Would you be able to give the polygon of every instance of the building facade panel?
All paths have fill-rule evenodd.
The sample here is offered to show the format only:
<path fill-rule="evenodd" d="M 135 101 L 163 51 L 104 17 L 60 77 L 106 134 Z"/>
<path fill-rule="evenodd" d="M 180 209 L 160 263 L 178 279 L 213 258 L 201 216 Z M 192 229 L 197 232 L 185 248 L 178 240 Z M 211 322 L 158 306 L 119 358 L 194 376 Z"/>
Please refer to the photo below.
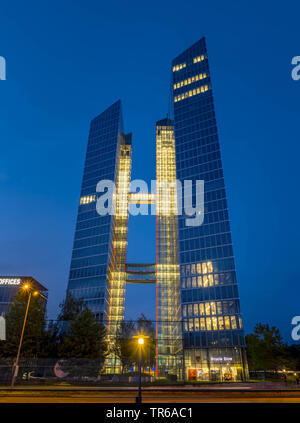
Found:
<path fill-rule="evenodd" d="M 109 293 L 107 282 L 108 267 L 112 257 L 112 241 L 114 217 L 110 215 L 99 215 L 96 209 L 97 194 L 96 188 L 99 181 L 105 179 L 116 182 L 119 157 L 120 153 L 120 143 L 123 126 L 122 120 L 121 101 L 117 102 L 91 121 L 80 197 L 70 269 L 68 285 L 68 291 L 76 298 L 82 298 L 91 311 L 101 320 L 106 319 L 108 305 Z"/>
<path fill-rule="evenodd" d="M 182 361 L 182 345 L 180 303 L 180 277 L 178 255 L 178 240 L 177 197 L 175 143 L 173 121 L 167 118 L 157 122 L 156 127 L 156 336 L 157 340 L 156 347 L 156 376 L 163 376 L 167 374 L 178 374 Z"/>
<path fill-rule="evenodd" d="M 191 180 L 193 185 L 193 205 L 196 201 L 195 188 L 197 180 L 204 180 L 204 223 L 199 226 L 186 226 L 186 215 L 178 216 L 179 236 L 179 251 L 184 353 L 185 357 L 186 377 L 192 380 L 241 380 L 244 376 L 244 348 L 245 344 L 239 299 L 226 196 L 210 74 L 205 38 L 203 38 L 172 61 L 172 73 L 177 177 L 180 181 Z"/>
<path fill-rule="evenodd" d="M 120 371 L 120 362 L 115 353 L 114 343 L 124 317 L 126 283 L 156 283 L 156 376 L 171 374 L 191 380 L 243 380 L 247 375 L 247 366 L 244 352 L 245 344 L 223 171 L 205 39 L 203 38 L 172 61 L 172 88 L 174 112 L 174 121 L 167 118 L 156 123 L 156 193 L 130 193 L 131 165 L 131 134 L 123 135 L 121 105 L 119 100 L 91 122 L 71 262 L 68 289 L 76 298 L 82 298 L 99 319 L 106 322 L 107 335 L 111 349 L 106 365 L 106 373 Z M 129 204 L 147 204 L 156 206 L 156 255 L 155 272 L 152 264 L 126 264 L 126 259 Z M 195 207 L 197 181 L 204 180 L 204 207 L 202 211 L 203 224 L 187 226 L 186 218 L 191 216 L 178 214 L 178 195 L 176 179 L 185 187 L 184 180 L 192 181 L 193 193 L 190 198 Z M 98 182 L 104 179 L 112 180 L 117 187 L 112 201 L 117 213 L 100 216 L 96 210 Z M 169 184 L 166 192 L 163 184 Z"/>

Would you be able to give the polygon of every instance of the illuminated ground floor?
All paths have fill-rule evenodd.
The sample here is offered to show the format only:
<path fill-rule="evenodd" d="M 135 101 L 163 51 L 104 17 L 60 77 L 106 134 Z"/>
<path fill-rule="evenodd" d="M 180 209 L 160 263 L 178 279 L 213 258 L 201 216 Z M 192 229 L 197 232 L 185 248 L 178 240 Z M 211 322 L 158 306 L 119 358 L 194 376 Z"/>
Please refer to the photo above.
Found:
<path fill-rule="evenodd" d="M 184 354 L 184 361 L 182 352 L 175 356 L 167 355 L 160 355 L 158 362 L 160 371 L 156 372 L 156 368 L 144 362 L 143 373 L 148 373 L 158 379 L 167 378 L 171 381 L 182 380 L 189 382 L 241 382 L 249 380 L 248 370 L 245 358 L 245 351 L 243 348 L 234 347 L 230 348 L 218 348 L 196 349 L 185 349 Z M 120 362 L 117 360 L 108 360 L 105 373 L 117 374 L 121 372 Z M 129 372 L 137 371 L 137 365 L 133 365 Z"/>
<path fill-rule="evenodd" d="M 235 347 L 231 348 L 201 349 L 186 349 L 184 355 L 185 379 L 188 381 L 217 381 L 221 382 L 244 381 L 248 380 L 248 371 L 245 358 L 245 351 L 240 348 Z"/>

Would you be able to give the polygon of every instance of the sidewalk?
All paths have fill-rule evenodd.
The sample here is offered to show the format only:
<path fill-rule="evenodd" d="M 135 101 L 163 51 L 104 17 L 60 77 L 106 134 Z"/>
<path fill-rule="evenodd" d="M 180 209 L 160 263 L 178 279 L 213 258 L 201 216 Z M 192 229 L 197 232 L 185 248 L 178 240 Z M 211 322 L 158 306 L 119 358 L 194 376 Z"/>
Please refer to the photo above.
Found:
<path fill-rule="evenodd" d="M 278 391 L 276 392 L 285 391 L 289 391 L 300 392 L 300 385 L 286 385 L 280 382 L 255 382 L 253 383 L 236 383 L 232 384 L 228 383 L 212 385 L 186 385 L 178 386 L 174 385 L 164 386 L 148 386 L 142 387 L 143 391 L 195 391 L 199 392 L 210 391 L 234 391 L 238 392 L 243 391 Z M 8 385 L 0 385 L 0 390 L 3 391 L 79 391 L 137 391 L 137 386 L 125 386 L 111 385 L 107 386 L 103 385 L 99 386 L 82 386 L 67 384 L 45 385 L 33 385 L 26 384 L 22 385 L 16 385 L 13 389 Z"/>

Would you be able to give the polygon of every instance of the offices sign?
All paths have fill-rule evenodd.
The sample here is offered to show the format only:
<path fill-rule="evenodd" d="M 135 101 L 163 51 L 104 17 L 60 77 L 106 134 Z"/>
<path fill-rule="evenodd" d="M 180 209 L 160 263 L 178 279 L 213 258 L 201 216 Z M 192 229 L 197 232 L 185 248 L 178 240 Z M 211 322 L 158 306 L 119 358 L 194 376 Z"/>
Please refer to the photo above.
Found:
<path fill-rule="evenodd" d="M 19 278 L 0 278 L 0 286 L 13 286 L 20 285 L 21 283 L 21 279 Z"/>

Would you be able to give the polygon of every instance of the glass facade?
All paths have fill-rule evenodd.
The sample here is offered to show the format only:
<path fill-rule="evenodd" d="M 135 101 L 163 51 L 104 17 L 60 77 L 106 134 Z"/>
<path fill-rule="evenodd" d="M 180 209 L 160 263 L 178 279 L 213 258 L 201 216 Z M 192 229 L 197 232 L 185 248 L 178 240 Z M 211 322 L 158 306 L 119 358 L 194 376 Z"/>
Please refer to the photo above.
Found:
<path fill-rule="evenodd" d="M 236 276 L 225 188 L 210 74 L 205 38 L 203 38 L 172 61 L 172 77 L 176 155 L 176 164 L 177 180 L 192 180 L 194 194 L 196 180 L 204 180 L 204 223 L 200 226 L 186 226 L 184 215 L 178 217 L 180 278 L 182 307 L 181 305 L 185 368 L 186 377 L 191 380 L 242 380 L 246 375 L 246 368 L 244 352 L 245 344 Z"/>
<path fill-rule="evenodd" d="M 170 119 L 164 119 L 156 123 L 156 336 L 157 340 L 156 349 L 156 372 L 157 376 L 165 376 L 167 372 L 169 374 L 177 373 L 181 359 L 182 348 L 180 316 L 180 279 L 177 242 L 178 236 L 177 207 L 177 196 L 176 175 L 176 167 L 174 130 L 173 123 Z"/>
<path fill-rule="evenodd" d="M 131 172 L 131 134 L 125 136 L 121 133 L 120 140 L 120 151 L 118 161 L 118 167 L 116 181 L 116 190 L 113 202 L 115 209 L 115 213 L 113 223 L 112 252 L 108 268 L 107 278 L 108 288 L 107 327 L 107 334 L 110 345 L 114 344 L 116 336 L 124 318 L 125 296 L 125 288 L 127 276 L 126 269 L 126 257 L 127 243 L 128 221 L 129 193 Z M 118 364 L 114 352 L 112 352 L 107 362 L 107 370 L 110 366 L 115 368 Z"/>
<path fill-rule="evenodd" d="M 114 217 L 109 214 L 102 216 L 97 213 L 96 206 L 97 197 L 96 186 L 100 180 L 109 180 L 117 182 L 118 167 L 122 134 L 122 123 L 121 102 L 117 101 L 104 112 L 92 120 L 89 134 L 78 212 L 68 284 L 68 291 L 76 298 L 82 298 L 90 309 L 99 320 L 106 319 L 108 310 L 108 301 L 110 294 L 107 283 L 108 267 L 113 257 L 112 244 L 114 231 Z"/>
<path fill-rule="evenodd" d="M 111 350 L 106 363 L 106 372 L 117 372 L 121 368 L 114 352 L 114 340 L 124 316 L 125 283 L 156 283 L 156 375 L 160 377 L 172 374 L 192 380 L 241 380 L 247 378 L 247 366 L 245 358 L 245 345 L 225 189 L 206 46 L 204 37 L 172 61 L 172 86 L 174 113 L 174 121 L 167 118 L 156 123 L 156 193 L 130 192 L 131 170 L 131 134 L 123 135 L 121 104 L 119 100 L 91 122 L 73 249 L 68 289 L 77 298 L 82 298 L 98 319 L 106 322 L 108 340 Z M 128 220 L 129 204 L 156 205 L 156 263 L 126 264 Z M 196 180 L 204 181 L 204 222 L 198 226 L 186 226 L 186 214 L 178 215 L 178 180 L 184 188 L 186 179 L 192 181 L 193 189 L 192 199 L 195 206 Z M 113 197 L 114 215 L 99 215 L 96 209 L 98 181 L 105 180 L 114 181 L 116 189 Z"/>

